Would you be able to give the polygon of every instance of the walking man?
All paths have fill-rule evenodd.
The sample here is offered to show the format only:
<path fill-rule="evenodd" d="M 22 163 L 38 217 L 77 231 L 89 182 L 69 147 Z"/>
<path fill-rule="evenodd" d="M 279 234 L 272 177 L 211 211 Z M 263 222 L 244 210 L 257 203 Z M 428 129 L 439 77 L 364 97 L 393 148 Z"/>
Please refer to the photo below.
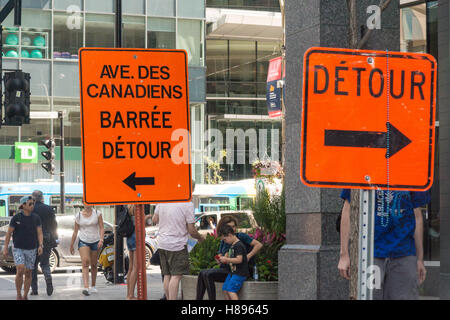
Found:
<path fill-rule="evenodd" d="M 38 271 L 38 264 L 40 264 L 45 279 L 47 295 L 51 297 L 53 290 L 52 279 L 49 260 L 52 249 L 57 246 L 56 239 L 58 239 L 57 232 L 57 225 L 55 213 L 51 207 L 43 203 L 43 194 L 40 190 L 36 190 L 31 194 L 35 202 L 33 213 L 39 216 L 42 224 L 43 240 L 43 250 L 42 255 L 36 257 L 35 265 L 32 274 L 31 290 L 32 289 L 31 295 L 38 295 L 38 279 L 37 275 Z"/>
<path fill-rule="evenodd" d="M 192 202 L 183 202 L 181 203 L 163 203 L 156 206 L 154 215 L 152 220 L 155 224 L 159 223 L 159 239 L 158 250 L 160 254 L 161 266 L 161 270 L 164 277 L 164 289 L 167 300 L 176 300 L 178 295 L 179 285 L 182 275 L 189 273 L 189 256 L 187 248 L 188 234 L 202 243 L 204 239 L 203 235 L 199 234 L 195 227 L 195 223 L 194 206 Z M 193 186 L 192 190 L 193 192 L 196 183 L 192 181 Z"/>
<path fill-rule="evenodd" d="M 15 282 L 17 293 L 17 300 L 28 300 L 27 296 L 30 288 L 32 277 L 32 271 L 34 268 L 36 253 L 41 256 L 43 249 L 43 237 L 40 217 L 33 213 L 34 201 L 31 196 L 23 196 L 19 202 L 19 211 L 16 215 L 12 217 L 5 239 L 3 254 L 5 258 L 8 256 L 8 248 L 11 235 L 13 236 L 13 245 L 14 243 L 13 253 L 16 269 L 16 275 Z M 24 289 L 22 296 L 22 284 Z"/>
<path fill-rule="evenodd" d="M 374 289 L 373 294 L 374 300 L 413 300 L 419 298 L 418 286 L 425 280 L 426 274 L 423 258 L 423 220 L 420 207 L 428 203 L 430 199 L 429 192 L 389 191 L 383 191 L 377 190 L 376 195 L 374 237 L 374 263 L 379 268 L 381 277 L 381 287 Z M 345 201 L 342 211 L 341 224 L 341 250 L 338 268 L 342 277 L 349 279 L 350 260 L 348 247 L 350 226 L 350 189 L 344 189 L 340 195 Z"/>

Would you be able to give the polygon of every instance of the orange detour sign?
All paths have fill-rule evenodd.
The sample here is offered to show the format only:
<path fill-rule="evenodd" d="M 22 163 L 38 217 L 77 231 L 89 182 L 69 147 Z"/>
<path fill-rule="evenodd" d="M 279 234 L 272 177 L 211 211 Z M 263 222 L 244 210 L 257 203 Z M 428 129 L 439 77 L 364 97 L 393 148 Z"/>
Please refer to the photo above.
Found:
<path fill-rule="evenodd" d="M 86 204 L 109 204 L 189 201 L 191 197 L 190 132 L 187 62 L 187 53 L 181 50 L 86 48 L 80 48 L 79 56 L 81 109 L 82 157 L 84 190 L 83 199 Z"/>
<path fill-rule="evenodd" d="M 302 132 L 301 145 L 301 178 L 303 183 L 312 187 L 339 187 L 369 189 L 412 190 L 421 191 L 431 187 L 433 180 L 435 130 L 436 79 L 438 65 L 432 55 L 381 51 L 373 51 L 327 48 L 310 48 L 304 55 Z"/>

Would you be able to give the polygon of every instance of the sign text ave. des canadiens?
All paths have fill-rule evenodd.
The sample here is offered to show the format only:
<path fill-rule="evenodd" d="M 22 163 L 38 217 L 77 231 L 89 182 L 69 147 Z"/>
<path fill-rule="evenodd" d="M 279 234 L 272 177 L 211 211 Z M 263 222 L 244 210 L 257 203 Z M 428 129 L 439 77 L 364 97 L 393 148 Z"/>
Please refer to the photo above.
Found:
<path fill-rule="evenodd" d="M 188 85 L 187 54 L 182 50 L 128 49 L 82 48 L 79 53 L 81 109 L 82 151 L 84 194 L 84 202 L 88 204 L 109 204 L 189 201 L 191 197 L 191 180 L 189 131 L 190 131 Z"/>
<path fill-rule="evenodd" d="M 320 187 L 407 190 L 425 190 L 431 187 L 433 180 L 434 158 L 436 89 L 437 62 L 431 55 L 414 53 L 324 48 L 310 48 L 304 55 L 303 108 L 301 147 L 301 179 L 307 186 Z"/>

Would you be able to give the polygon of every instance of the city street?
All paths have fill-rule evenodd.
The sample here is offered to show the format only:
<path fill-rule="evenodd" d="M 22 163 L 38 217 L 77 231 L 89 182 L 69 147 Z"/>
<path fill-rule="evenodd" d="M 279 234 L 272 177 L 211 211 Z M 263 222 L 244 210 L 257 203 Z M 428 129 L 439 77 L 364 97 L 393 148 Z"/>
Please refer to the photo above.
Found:
<path fill-rule="evenodd" d="M 107 282 L 103 274 L 97 273 L 97 283 L 96 287 L 99 292 L 86 297 L 81 293 L 82 289 L 82 280 L 81 267 L 66 267 L 64 268 L 58 268 L 56 272 L 52 274 L 54 291 L 51 297 L 47 296 L 44 277 L 41 273 L 38 277 L 39 296 L 33 296 L 29 295 L 29 300 L 125 300 L 127 287 L 126 284 L 120 285 L 114 285 Z M 156 266 L 151 266 L 147 271 L 147 296 L 148 300 L 159 300 L 163 295 L 164 291 L 161 278 L 160 268 Z M 0 300 L 16 300 L 15 279 L 15 275 L 7 273 L 0 269 Z"/>

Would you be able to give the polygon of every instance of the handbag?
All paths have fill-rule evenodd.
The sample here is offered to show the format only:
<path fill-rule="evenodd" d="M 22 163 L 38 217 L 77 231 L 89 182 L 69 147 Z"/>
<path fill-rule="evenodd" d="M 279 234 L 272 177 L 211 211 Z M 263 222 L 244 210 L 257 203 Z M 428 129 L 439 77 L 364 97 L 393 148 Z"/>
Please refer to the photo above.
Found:
<path fill-rule="evenodd" d="M 150 259 L 150 264 L 156 266 L 160 266 L 160 258 L 159 249 L 157 249 L 153 254 L 151 258 Z"/>

